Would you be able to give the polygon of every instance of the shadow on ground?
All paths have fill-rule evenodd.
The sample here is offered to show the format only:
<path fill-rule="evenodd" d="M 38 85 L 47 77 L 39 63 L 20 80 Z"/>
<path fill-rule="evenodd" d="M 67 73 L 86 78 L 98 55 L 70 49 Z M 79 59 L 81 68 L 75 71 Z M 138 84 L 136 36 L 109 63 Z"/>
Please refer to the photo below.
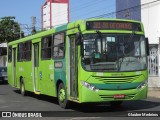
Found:
<path fill-rule="evenodd" d="M 123 102 L 123 104 L 119 106 L 110 106 L 110 104 L 108 103 L 98 104 L 100 103 L 88 103 L 80 104 L 72 102 L 70 102 L 70 106 L 67 110 L 67 111 L 70 110 L 74 110 L 79 112 L 90 113 L 95 113 L 112 112 L 119 112 L 136 111 L 140 111 L 146 109 L 150 109 L 160 106 L 160 102 L 153 102 L 152 100 L 148 99 L 146 100 L 129 101 L 127 101 Z M 58 103 L 57 98 L 44 95 L 36 95 L 30 92 L 27 92 L 27 96 L 35 98 L 39 100 L 45 101 L 58 105 Z M 13 91 L 17 93 L 20 94 L 19 90 L 15 90 Z"/>

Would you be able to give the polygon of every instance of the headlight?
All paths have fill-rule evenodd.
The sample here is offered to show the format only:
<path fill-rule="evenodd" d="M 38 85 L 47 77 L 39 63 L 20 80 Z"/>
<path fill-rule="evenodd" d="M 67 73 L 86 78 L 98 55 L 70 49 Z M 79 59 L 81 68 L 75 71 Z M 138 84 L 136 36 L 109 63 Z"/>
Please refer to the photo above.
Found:
<path fill-rule="evenodd" d="M 142 82 L 137 88 L 138 89 L 143 89 L 148 83 L 147 79 L 146 81 Z"/>
<path fill-rule="evenodd" d="M 85 87 L 95 92 L 99 91 L 99 89 L 98 89 L 93 85 L 91 85 L 91 84 L 84 81 L 81 81 L 81 84 Z"/>

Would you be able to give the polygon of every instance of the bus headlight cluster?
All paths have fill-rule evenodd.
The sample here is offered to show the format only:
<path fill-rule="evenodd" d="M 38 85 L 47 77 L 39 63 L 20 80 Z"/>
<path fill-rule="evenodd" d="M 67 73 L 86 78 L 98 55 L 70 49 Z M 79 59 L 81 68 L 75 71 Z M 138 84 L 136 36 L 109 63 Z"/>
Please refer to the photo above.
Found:
<path fill-rule="evenodd" d="M 85 87 L 95 92 L 98 92 L 100 90 L 98 89 L 93 85 L 91 85 L 91 84 L 84 81 L 81 81 L 81 84 Z"/>
<path fill-rule="evenodd" d="M 148 83 L 147 79 L 146 81 L 142 82 L 137 88 L 138 89 L 143 89 Z"/>

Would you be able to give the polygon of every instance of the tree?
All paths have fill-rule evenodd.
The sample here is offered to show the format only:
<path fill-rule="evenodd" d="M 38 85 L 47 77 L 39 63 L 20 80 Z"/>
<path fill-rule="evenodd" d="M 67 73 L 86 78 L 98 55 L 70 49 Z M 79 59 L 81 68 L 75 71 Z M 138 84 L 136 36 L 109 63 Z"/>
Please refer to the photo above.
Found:
<path fill-rule="evenodd" d="M 20 25 L 15 21 L 15 17 L 13 16 L 8 16 L 6 17 L 0 18 L 0 43 L 6 42 L 10 42 L 20 38 L 20 33 L 19 35 L 20 31 Z"/>

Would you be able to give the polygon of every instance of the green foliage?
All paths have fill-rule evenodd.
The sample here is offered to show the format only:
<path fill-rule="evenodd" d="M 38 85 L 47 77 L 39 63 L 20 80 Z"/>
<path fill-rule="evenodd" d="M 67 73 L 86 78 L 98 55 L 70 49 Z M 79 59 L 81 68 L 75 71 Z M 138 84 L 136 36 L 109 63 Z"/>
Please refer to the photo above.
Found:
<path fill-rule="evenodd" d="M 15 21 L 15 17 L 11 16 L 7 16 L 7 17 L 0 18 L 0 43 L 6 42 L 10 42 L 15 40 L 18 39 L 19 39 L 20 35 L 19 36 L 20 31 L 19 33 L 20 29 L 20 25 L 16 22 Z"/>

